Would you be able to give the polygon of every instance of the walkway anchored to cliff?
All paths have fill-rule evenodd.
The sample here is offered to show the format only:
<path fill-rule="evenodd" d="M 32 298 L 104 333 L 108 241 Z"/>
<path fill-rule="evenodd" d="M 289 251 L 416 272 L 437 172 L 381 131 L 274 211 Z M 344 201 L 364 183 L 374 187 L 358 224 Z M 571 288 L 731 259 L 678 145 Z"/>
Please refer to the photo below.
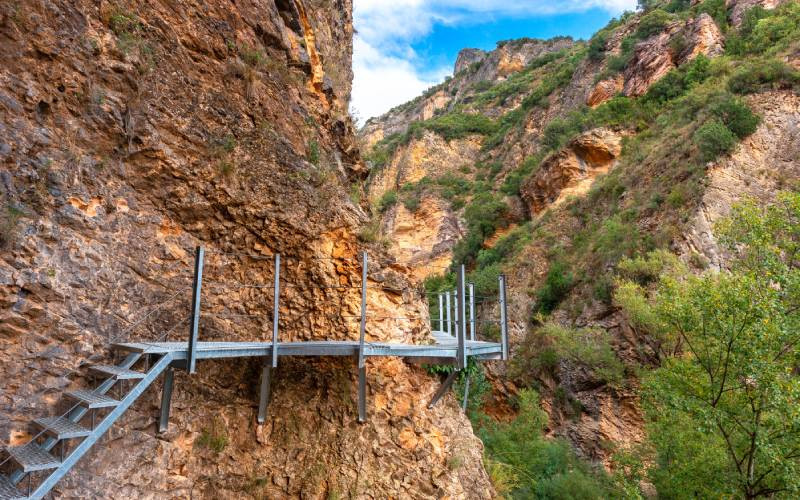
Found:
<path fill-rule="evenodd" d="M 473 284 L 466 282 L 464 267 L 458 268 L 456 289 L 435 293 L 437 315 L 431 319 L 433 344 L 416 344 L 366 341 L 368 321 L 399 321 L 407 323 L 430 319 L 387 316 L 370 316 L 369 311 L 368 288 L 403 294 L 404 290 L 389 287 L 368 285 L 368 256 L 365 251 L 358 260 L 361 270 L 361 283 L 359 287 L 338 284 L 292 283 L 281 277 L 281 255 L 217 254 L 249 261 L 269 261 L 272 265 L 272 284 L 205 280 L 206 250 L 197 247 L 191 288 L 181 289 L 140 316 L 122 335 L 127 335 L 146 322 L 174 311 L 176 299 L 187 298 L 188 317 L 175 321 L 155 339 L 112 339 L 108 345 L 114 354 L 123 358 L 115 363 L 88 366 L 88 372 L 94 383 L 89 387 L 64 392 L 62 406 L 69 408 L 54 415 L 31 419 L 37 431 L 27 443 L 5 448 L 0 465 L 0 500 L 44 497 L 98 441 L 159 376 L 164 375 L 158 430 L 163 433 L 168 427 L 175 369 L 195 374 L 200 360 L 251 357 L 263 359 L 257 420 L 262 424 L 266 419 L 272 373 L 282 356 L 347 356 L 355 359 L 358 373 L 358 421 L 367 420 L 367 381 L 366 360 L 371 357 L 401 357 L 422 363 L 451 364 L 455 367 L 433 396 L 429 406 L 434 406 L 449 389 L 470 358 L 478 360 L 507 360 L 508 354 L 505 277 L 500 275 L 498 285 L 498 319 L 477 318 L 481 308 Z M 281 317 L 280 300 L 282 289 L 290 286 L 326 292 L 360 289 L 360 315 L 339 314 L 330 319 L 340 325 L 350 320 L 358 321 L 358 340 L 282 340 L 280 334 Z M 204 312 L 204 302 L 214 302 L 208 292 L 229 293 L 236 290 L 250 290 L 256 294 L 272 292 L 270 314 Z M 201 341 L 199 336 L 218 331 L 207 322 L 201 324 L 201 318 L 220 321 L 241 320 L 254 321 L 263 331 L 271 319 L 270 338 L 259 341 Z M 499 332 L 500 342 L 477 340 L 480 325 L 490 325 Z M 188 325 L 189 335 L 185 341 L 171 341 L 169 337 L 179 327 Z M 347 259 L 330 258 L 339 264 Z M 466 383 L 463 405 L 467 402 Z"/>

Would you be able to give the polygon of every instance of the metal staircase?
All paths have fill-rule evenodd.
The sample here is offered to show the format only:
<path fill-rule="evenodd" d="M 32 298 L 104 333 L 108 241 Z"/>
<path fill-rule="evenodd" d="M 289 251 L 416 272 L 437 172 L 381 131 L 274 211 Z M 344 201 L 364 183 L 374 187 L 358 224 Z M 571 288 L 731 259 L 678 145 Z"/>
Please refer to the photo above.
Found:
<path fill-rule="evenodd" d="M 134 353 L 129 355 L 118 365 L 94 365 L 89 367 L 90 374 L 99 382 L 94 389 L 81 389 L 64 392 L 63 397 L 72 404 L 68 411 L 58 416 L 38 418 L 31 423 L 40 430 L 30 442 L 19 446 L 9 447 L 4 450 L 6 456 L 0 463 L 0 477 L 0 500 L 37 499 L 43 498 L 53 487 L 126 411 L 138 398 L 174 361 L 173 353 Z M 142 365 L 144 372 L 133 369 L 137 364 Z M 110 395 L 116 391 L 116 399 Z"/>

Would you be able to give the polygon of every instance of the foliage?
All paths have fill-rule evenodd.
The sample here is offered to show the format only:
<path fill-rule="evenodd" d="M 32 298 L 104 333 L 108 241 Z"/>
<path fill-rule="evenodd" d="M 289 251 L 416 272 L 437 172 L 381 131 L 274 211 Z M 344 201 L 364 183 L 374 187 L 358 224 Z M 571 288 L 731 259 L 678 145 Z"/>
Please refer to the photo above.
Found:
<path fill-rule="evenodd" d="M 464 213 L 467 229 L 466 236 L 455 245 L 453 252 L 453 262 L 466 264 L 471 266 L 476 260 L 485 240 L 494 234 L 497 229 L 508 224 L 509 207 L 500 197 L 488 192 L 476 194 L 470 203 L 465 209 Z"/>
<path fill-rule="evenodd" d="M 378 201 L 376 207 L 379 213 L 383 213 L 396 204 L 398 199 L 396 190 L 387 190 L 381 197 Z"/>
<path fill-rule="evenodd" d="M 699 148 L 701 155 L 701 160 L 706 162 L 714 160 L 719 156 L 728 153 L 733 150 L 736 144 L 736 135 L 718 119 L 712 119 L 697 129 L 693 137 L 694 142 Z"/>
<path fill-rule="evenodd" d="M 800 87 L 800 72 L 788 65 L 776 59 L 752 59 L 738 66 L 728 81 L 728 87 L 730 91 L 739 94 L 748 94 L 767 89 L 790 89 Z"/>
<path fill-rule="evenodd" d="M 448 141 L 451 140 L 465 137 L 472 134 L 488 135 L 494 132 L 496 128 L 495 123 L 489 118 L 481 114 L 462 113 L 458 112 L 451 112 L 424 122 L 418 122 L 421 127 L 432 131 L 438 134 Z"/>
<path fill-rule="evenodd" d="M 311 140 L 308 144 L 308 148 L 307 157 L 309 162 L 315 166 L 319 166 L 320 158 L 320 154 L 321 156 L 319 144 L 316 140 Z"/>
<path fill-rule="evenodd" d="M 621 383 L 624 375 L 624 367 L 617 357 L 610 345 L 608 333 L 603 330 L 586 328 L 575 329 L 567 328 L 552 322 L 546 322 L 535 334 L 540 337 L 538 344 L 544 347 L 543 353 L 550 349 L 558 360 L 564 359 L 576 364 L 584 366 L 589 369 L 598 380 L 614 385 Z"/>
<path fill-rule="evenodd" d="M 760 118 L 751 111 L 744 102 L 739 99 L 731 98 L 726 98 L 713 103 L 710 108 L 710 111 L 719 118 L 730 131 L 740 139 L 747 137 L 754 132 L 760 122 Z"/>
<path fill-rule="evenodd" d="M 734 257 L 729 270 L 707 271 L 699 276 L 673 273 L 662 275 L 652 295 L 639 288 L 639 304 L 658 328 L 667 332 L 666 340 L 672 344 L 671 354 L 645 381 L 645 408 L 651 423 L 651 434 L 657 453 L 657 464 L 650 477 L 666 496 L 688 490 L 702 496 L 736 495 L 751 498 L 779 495 L 796 496 L 800 490 L 800 455 L 796 446 L 800 439 L 800 379 L 795 375 L 800 357 L 800 261 L 800 194 L 783 194 L 775 205 L 764 208 L 751 201 L 734 209 L 732 216 L 717 225 L 719 240 Z"/>
<path fill-rule="evenodd" d="M 227 446 L 229 441 L 224 422 L 218 421 L 215 419 L 211 427 L 202 429 L 200 434 L 196 439 L 194 443 L 196 447 L 204 448 L 212 451 L 216 453 L 221 453 Z"/>
<path fill-rule="evenodd" d="M 505 194 L 511 196 L 520 194 L 520 188 L 523 181 L 531 176 L 537 169 L 541 163 L 544 155 L 539 153 L 526 158 L 519 167 L 507 174 L 499 190 Z"/>
<path fill-rule="evenodd" d="M 641 17 L 635 35 L 639 40 L 648 38 L 663 31 L 666 26 L 674 19 L 674 16 L 667 12 L 661 9 L 654 9 Z"/>
<path fill-rule="evenodd" d="M 785 50 L 800 39 L 800 2 L 787 2 L 771 11 L 759 6 L 749 9 L 744 15 L 742 24 L 738 32 L 731 34 L 726 42 L 726 53 L 733 55 L 745 55 L 749 54 L 773 56 Z"/>
<path fill-rule="evenodd" d="M 511 491 L 505 494 L 512 498 L 529 499 L 598 499 L 615 497 L 616 492 L 608 477 L 601 469 L 593 469 L 577 458 L 567 442 L 561 439 L 550 439 L 542 437 L 548 416 L 539 406 L 539 396 L 534 390 L 524 389 L 519 394 L 519 411 L 516 418 L 508 423 L 497 423 L 484 418 L 478 423 L 478 434 L 484 443 L 486 452 L 492 463 L 491 469 L 502 478 L 503 488 Z"/>
<path fill-rule="evenodd" d="M 20 220 L 23 214 L 23 211 L 16 207 L 6 202 L 4 202 L 0 208 L 0 249 L 5 248 L 13 242 L 17 234 L 17 229 Z"/>
<path fill-rule="evenodd" d="M 538 290 L 536 307 L 539 312 L 548 313 L 553 311 L 566 296 L 572 288 L 575 282 L 573 275 L 569 271 L 567 265 L 561 261 L 556 261 L 551 264 L 542 287 Z"/>

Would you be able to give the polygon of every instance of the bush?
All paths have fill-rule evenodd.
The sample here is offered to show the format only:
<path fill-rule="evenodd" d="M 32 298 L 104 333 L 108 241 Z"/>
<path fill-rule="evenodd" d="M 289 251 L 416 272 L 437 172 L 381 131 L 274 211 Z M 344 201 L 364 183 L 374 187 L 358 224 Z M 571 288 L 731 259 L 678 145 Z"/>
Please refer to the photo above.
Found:
<path fill-rule="evenodd" d="M 475 196 L 464 212 L 467 228 L 467 235 L 455 245 L 453 252 L 453 263 L 473 264 L 486 239 L 495 233 L 497 229 L 506 225 L 509 211 L 509 207 L 501 198 L 489 193 L 480 193 Z"/>
<path fill-rule="evenodd" d="M 390 208 L 397 203 L 398 198 L 396 190 L 389 190 L 382 195 L 377 204 L 377 209 L 380 213 L 384 213 Z"/>
<path fill-rule="evenodd" d="M 591 61 L 601 61 L 605 56 L 606 48 L 609 37 L 609 33 L 606 31 L 600 31 L 590 39 L 587 55 Z"/>
<path fill-rule="evenodd" d="M 512 498 L 549 499 L 553 500 L 619 498 L 619 492 L 615 492 L 603 470 L 595 470 L 577 457 L 566 440 L 545 438 L 543 434 L 548 415 L 539 407 L 539 395 L 531 389 L 522 389 L 519 396 L 519 412 L 513 421 L 506 423 L 498 423 L 486 418 L 479 422 L 477 433 L 484 443 L 486 452 L 491 461 L 492 477 L 500 476 L 502 489 Z M 507 466 L 498 468 L 498 463 Z"/>
<path fill-rule="evenodd" d="M 737 143 L 737 137 L 723 122 L 718 119 L 712 119 L 707 122 L 696 130 L 693 137 L 694 142 L 699 149 L 701 161 L 708 162 L 732 151 Z"/>
<path fill-rule="evenodd" d="M 438 134 L 448 141 L 451 140 L 465 137 L 472 134 L 489 135 L 493 133 L 496 129 L 496 125 L 494 121 L 487 117 L 481 114 L 470 114 L 457 112 L 453 112 L 441 116 L 421 123 L 424 128 L 431 130 Z"/>
<path fill-rule="evenodd" d="M 729 79 L 728 84 L 729 91 L 739 94 L 746 94 L 758 92 L 765 89 L 790 89 L 800 85 L 800 72 L 788 65 L 776 59 L 758 59 L 745 63 L 737 68 Z"/>
<path fill-rule="evenodd" d="M 564 262 L 558 261 L 552 263 L 545 278 L 545 282 L 537 293 L 537 311 L 544 313 L 551 313 L 566 296 L 572 288 L 574 284 L 574 279 L 567 266 Z"/>
<path fill-rule="evenodd" d="M 760 122 L 760 118 L 752 112 L 746 104 L 739 99 L 731 98 L 726 98 L 712 105 L 711 108 L 712 113 L 720 119 L 730 131 L 734 133 L 739 139 L 746 137 L 754 132 Z"/>
<path fill-rule="evenodd" d="M 645 39 L 662 32 L 667 25 L 674 19 L 674 16 L 663 10 L 659 9 L 655 9 L 641 17 L 641 19 L 635 35 L 640 40 Z"/>
<path fill-rule="evenodd" d="M 538 334 L 545 345 L 549 345 L 559 357 L 584 366 L 591 370 L 594 376 L 606 383 L 619 384 L 624 378 L 624 367 L 611 347 L 608 333 L 603 330 L 584 328 L 576 329 L 564 327 L 552 322 L 548 322 L 539 329 Z"/>

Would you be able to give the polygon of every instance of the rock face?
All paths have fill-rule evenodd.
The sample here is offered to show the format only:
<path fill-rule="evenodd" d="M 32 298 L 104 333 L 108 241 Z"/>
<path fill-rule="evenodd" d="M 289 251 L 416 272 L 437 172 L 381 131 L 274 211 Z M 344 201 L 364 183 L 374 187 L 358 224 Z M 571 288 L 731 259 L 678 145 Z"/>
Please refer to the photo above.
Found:
<path fill-rule="evenodd" d="M 616 76 L 616 77 L 600 81 L 595 86 L 587 97 L 586 102 L 587 105 L 593 107 L 597 106 L 609 100 L 618 94 L 623 90 L 624 80 L 621 74 Z"/>
<path fill-rule="evenodd" d="M 773 9 L 785 2 L 785 0 L 726 0 L 725 4 L 729 14 L 729 18 L 733 26 L 738 28 L 740 26 L 746 11 L 753 7 L 758 6 L 768 9 Z"/>
<path fill-rule="evenodd" d="M 744 140 L 730 156 L 712 165 L 708 172 L 709 183 L 703 197 L 702 203 L 694 217 L 681 245 L 682 252 L 686 255 L 697 253 L 704 256 L 712 266 L 719 268 L 725 262 L 713 234 L 713 224 L 729 214 L 732 206 L 746 197 L 767 203 L 773 200 L 778 191 L 789 189 L 800 180 L 800 97 L 790 92 L 771 92 L 751 97 L 749 103 L 762 117 L 763 121 L 756 132 Z"/>
<path fill-rule="evenodd" d="M 476 49 L 465 49 L 460 52 L 454 68 L 454 78 L 437 89 L 428 92 L 413 101 L 397 107 L 379 117 L 370 118 L 359 132 L 364 147 L 369 148 L 376 142 L 395 133 L 403 133 L 411 122 L 432 118 L 434 110 L 450 108 L 461 100 L 476 83 L 483 82 L 495 82 L 503 80 L 509 75 L 524 68 L 530 61 L 549 52 L 554 52 L 573 46 L 574 41 L 566 36 L 548 40 L 522 39 L 499 44 L 497 49 L 487 52 Z"/>
<path fill-rule="evenodd" d="M 721 54 L 723 50 L 723 37 L 713 20 L 708 14 L 703 13 L 696 18 L 688 20 L 685 24 L 675 22 L 662 32 L 641 42 L 636 46 L 632 61 L 625 69 L 623 91 L 626 96 L 642 96 L 657 81 L 674 68 L 702 54 L 711 57 Z"/>
<path fill-rule="evenodd" d="M 105 359 L 109 340 L 169 338 L 184 341 L 194 246 L 208 247 L 201 340 L 262 340 L 271 301 L 264 288 L 241 288 L 234 285 L 271 283 L 272 261 L 234 255 L 282 253 L 287 286 L 281 297 L 281 339 L 356 339 L 358 326 L 345 318 L 358 310 L 358 292 L 330 293 L 311 284 L 351 286 L 360 281 L 357 233 L 367 216 L 347 195 L 347 188 L 365 177 L 346 109 L 350 90 L 351 2 L 293 1 L 235 3 L 211 0 L 202 3 L 160 1 L 118 2 L 70 1 L 0 4 L 0 346 L 0 435 L 5 443 L 25 441 L 29 419 L 56 411 L 60 391 L 84 383 L 81 365 Z M 355 371 L 350 361 L 281 359 L 267 423 L 261 427 L 254 420 L 260 361 L 202 363 L 196 377 L 178 376 L 169 432 L 156 438 L 154 426 L 159 384 L 150 389 L 109 435 L 54 489 L 56 497 L 203 498 L 362 497 L 437 496 L 488 498 L 493 492 L 481 464 L 481 446 L 453 400 L 431 411 L 425 408 L 437 382 L 423 371 L 395 360 L 369 362 L 370 422 L 361 426 L 355 422 Z M 408 271 L 374 248 L 369 283 L 407 289 L 401 294 L 374 289 L 368 300 L 376 316 L 426 317 L 426 306 L 408 282 Z M 368 339 L 424 342 L 429 336 L 423 321 L 374 320 L 367 327 Z M 164 306 L 135 327 L 157 304 Z"/>
<path fill-rule="evenodd" d="M 547 207 L 554 206 L 570 196 L 587 192 L 596 176 L 606 172 L 611 168 L 621 152 L 621 134 L 605 128 L 601 128 L 586 132 L 575 139 L 567 146 L 544 161 L 536 172 L 524 182 L 520 190 L 521 196 L 527 204 L 531 214 L 537 214 Z"/>
<path fill-rule="evenodd" d="M 458 73 L 465 70 L 474 64 L 484 60 L 487 53 L 483 50 L 471 48 L 466 48 L 459 51 L 454 68 L 454 73 Z"/>

